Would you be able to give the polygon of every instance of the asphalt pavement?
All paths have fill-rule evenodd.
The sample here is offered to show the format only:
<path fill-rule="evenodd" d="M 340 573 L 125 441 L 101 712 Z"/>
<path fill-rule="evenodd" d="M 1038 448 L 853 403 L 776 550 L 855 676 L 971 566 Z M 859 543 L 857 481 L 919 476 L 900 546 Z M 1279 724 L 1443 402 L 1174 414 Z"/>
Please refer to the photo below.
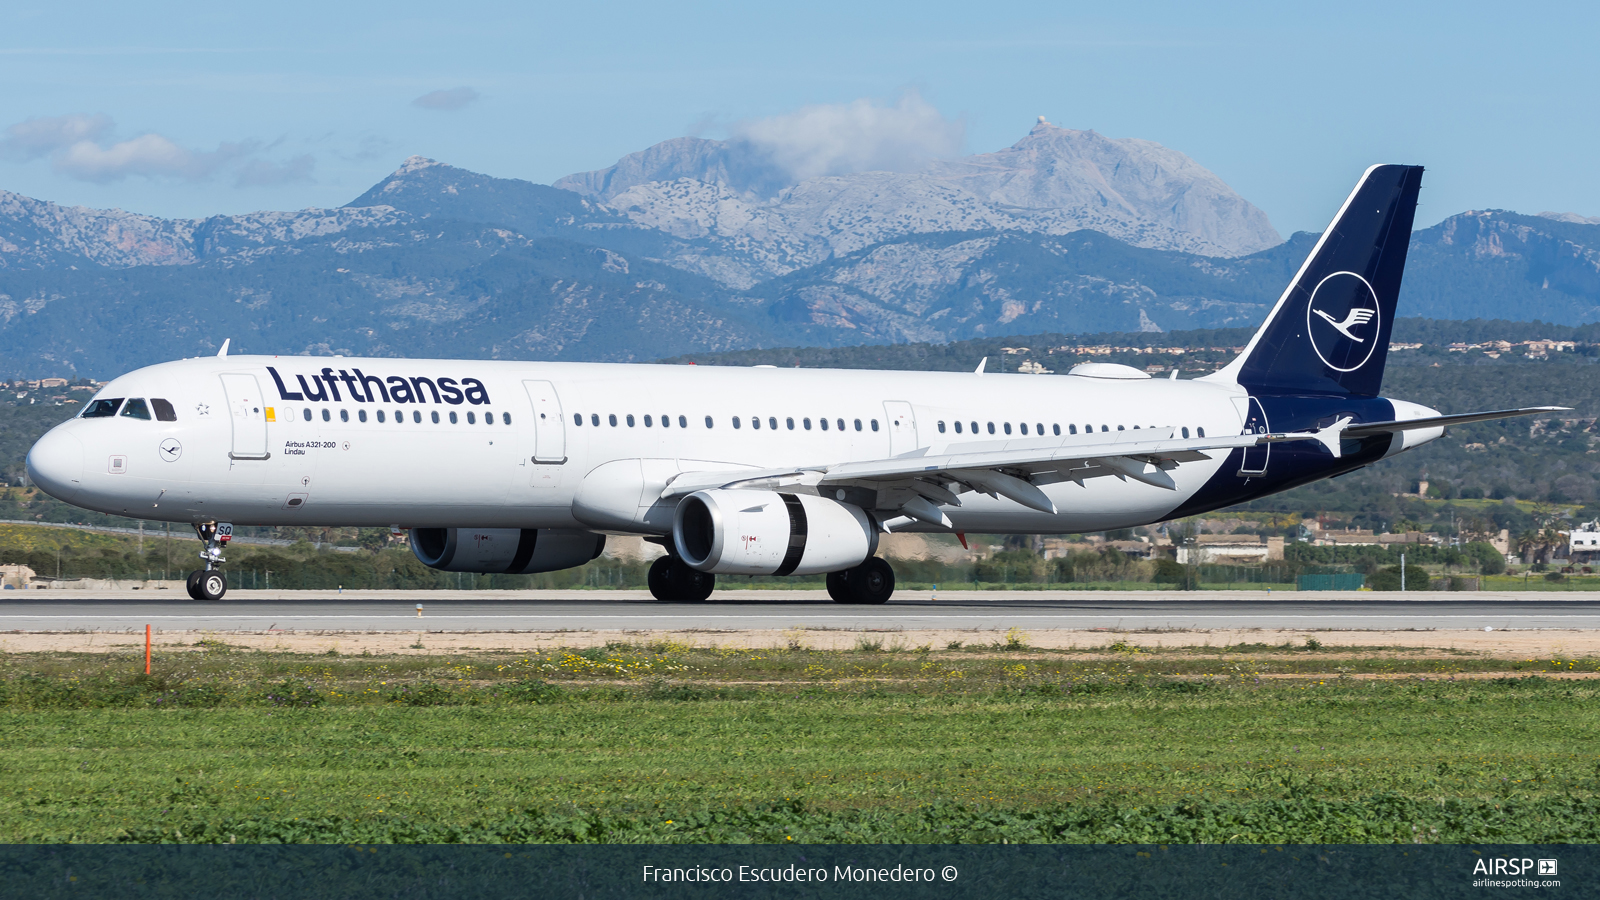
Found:
<path fill-rule="evenodd" d="M 1433 594 L 1212 592 L 1182 595 L 1171 592 L 967 592 L 932 595 L 928 592 L 902 592 L 883 606 L 847 606 L 834 603 L 821 591 L 719 591 L 705 604 L 662 603 L 634 591 L 456 592 L 291 592 L 235 591 L 216 604 L 151 591 L 107 593 L 31 591 L 0 594 L 0 631 L 54 632 L 142 630 L 147 623 L 163 630 L 270 631 L 376 631 L 747 630 L 791 628 L 881 629 L 1167 629 L 1193 631 L 1251 628 L 1317 630 L 1600 629 L 1600 595 L 1588 593 L 1475 593 Z"/>

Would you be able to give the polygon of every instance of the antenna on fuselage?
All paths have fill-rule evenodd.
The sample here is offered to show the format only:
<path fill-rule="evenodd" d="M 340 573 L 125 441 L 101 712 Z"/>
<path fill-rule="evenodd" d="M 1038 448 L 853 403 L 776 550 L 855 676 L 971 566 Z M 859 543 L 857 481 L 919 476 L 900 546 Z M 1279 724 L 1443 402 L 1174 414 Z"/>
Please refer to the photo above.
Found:
<path fill-rule="evenodd" d="M 225 340 L 223 344 L 216 355 L 220 358 L 228 355 L 229 346 L 231 342 L 231 338 Z"/>
<path fill-rule="evenodd" d="M 983 357 L 975 370 L 975 374 L 980 375 L 984 374 L 985 368 L 987 361 L 987 357 Z"/>

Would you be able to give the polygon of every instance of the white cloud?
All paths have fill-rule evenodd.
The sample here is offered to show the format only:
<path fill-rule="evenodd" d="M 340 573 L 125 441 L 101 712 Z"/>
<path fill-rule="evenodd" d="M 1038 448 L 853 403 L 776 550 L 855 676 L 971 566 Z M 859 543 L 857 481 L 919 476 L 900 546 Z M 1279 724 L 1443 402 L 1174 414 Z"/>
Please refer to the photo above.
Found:
<path fill-rule="evenodd" d="M 0 142 L 0 157 L 25 161 L 35 159 L 82 141 L 96 141 L 113 128 L 111 117 L 104 115 L 73 114 L 54 117 L 33 118 L 7 127 L 4 132 L 5 137 Z"/>
<path fill-rule="evenodd" d="M 236 187 L 273 186 L 311 180 L 315 159 L 307 154 L 279 163 L 255 157 L 263 148 L 259 141 L 224 142 L 209 151 L 186 148 L 158 133 L 147 133 L 120 141 L 111 141 L 114 122 L 106 115 L 75 114 L 31 119 L 6 127 L 0 134 L 0 158 L 28 161 L 48 156 L 56 172 L 78 180 L 105 183 L 133 176 L 204 181 L 226 170 L 234 169 Z"/>
<path fill-rule="evenodd" d="M 480 95 L 472 87 L 462 86 L 456 88 L 433 91 L 416 98 L 412 102 L 413 106 L 430 110 L 451 111 L 459 110 L 476 101 Z"/>
<path fill-rule="evenodd" d="M 235 187 L 275 186 L 294 183 L 312 181 L 312 175 L 315 165 L 315 158 L 308 153 L 281 163 L 258 159 L 252 159 L 244 163 L 239 169 L 235 182 Z"/>
<path fill-rule="evenodd" d="M 916 171 L 932 159 L 959 155 L 964 142 L 964 122 L 948 119 L 914 92 L 907 92 L 891 107 L 864 99 L 845 104 L 813 105 L 782 115 L 739 123 L 731 129 L 733 138 L 742 139 L 766 152 L 775 163 L 789 172 L 796 180 L 865 171 Z"/>
<path fill-rule="evenodd" d="M 86 139 L 59 150 L 53 157 L 55 171 L 80 180 L 99 182 L 116 181 L 131 175 L 151 177 L 174 177 L 197 181 L 209 178 L 224 166 L 248 156 L 255 149 L 253 145 L 242 143 L 221 143 L 215 151 L 195 151 L 183 148 L 160 134 L 150 133 L 106 146 Z"/>

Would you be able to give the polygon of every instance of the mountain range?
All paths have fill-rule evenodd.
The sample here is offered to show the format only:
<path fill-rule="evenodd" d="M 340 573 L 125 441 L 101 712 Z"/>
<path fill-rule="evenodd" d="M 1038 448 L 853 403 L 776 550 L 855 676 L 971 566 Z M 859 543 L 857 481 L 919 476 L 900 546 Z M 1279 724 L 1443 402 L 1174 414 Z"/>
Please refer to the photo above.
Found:
<path fill-rule="evenodd" d="M 1186 156 L 1147 141 L 1111 139 L 1041 123 L 1013 147 L 902 172 L 869 172 L 798 179 L 762 150 L 742 142 L 679 138 L 550 185 L 486 176 L 415 156 L 345 207 L 179 220 L 59 205 L 0 191 L 0 375 L 108 375 L 164 359 L 212 352 L 228 337 L 237 352 L 630 360 L 757 347 L 935 341 L 1013 334 L 1237 327 L 1259 322 L 1316 239 L 1301 232 L 1282 242 L 1263 214 Z M 1575 324 L 1600 320 L 1600 222 L 1571 214 L 1470 211 L 1415 233 L 1402 299 L 1402 315 L 1535 319 Z"/>

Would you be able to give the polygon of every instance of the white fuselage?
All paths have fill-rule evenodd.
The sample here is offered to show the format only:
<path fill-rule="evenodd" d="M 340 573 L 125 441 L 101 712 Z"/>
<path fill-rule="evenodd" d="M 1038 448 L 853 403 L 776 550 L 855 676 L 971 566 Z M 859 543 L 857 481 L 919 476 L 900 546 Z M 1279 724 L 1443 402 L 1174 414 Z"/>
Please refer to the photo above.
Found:
<path fill-rule="evenodd" d="M 170 402 L 174 421 L 127 417 L 75 418 L 44 436 L 29 456 L 30 471 L 41 487 L 64 501 L 109 513 L 160 520 L 268 525 L 579 528 L 618 533 L 664 533 L 669 526 L 642 513 L 669 479 L 681 472 L 812 466 L 934 452 L 966 442 L 1029 441 L 1095 432 L 1171 427 L 1218 436 L 1241 432 L 1247 393 L 1236 385 L 1198 381 L 993 374 L 519 362 L 240 356 L 194 359 L 143 368 L 109 382 L 96 399 L 137 398 Z M 1176 491 L 1113 477 L 1043 486 L 1059 513 L 1034 512 L 1008 500 L 970 493 L 944 510 L 959 531 L 1047 533 L 1092 531 L 1162 520 L 1214 475 L 1228 454 L 1174 469 Z"/>

